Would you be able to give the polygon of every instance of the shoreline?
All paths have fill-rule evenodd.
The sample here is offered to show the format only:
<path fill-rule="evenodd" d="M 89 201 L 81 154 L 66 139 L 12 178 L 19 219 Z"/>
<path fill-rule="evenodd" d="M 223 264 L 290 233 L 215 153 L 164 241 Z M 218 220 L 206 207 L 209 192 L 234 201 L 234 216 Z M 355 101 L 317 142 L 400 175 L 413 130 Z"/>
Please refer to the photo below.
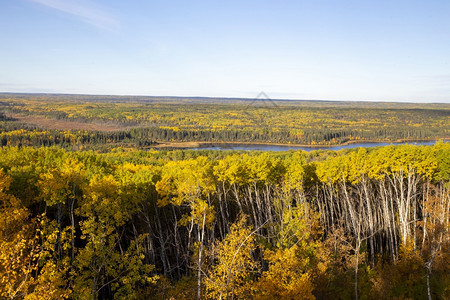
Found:
<path fill-rule="evenodd" d="M 355 144 L 372 143 L 395 143 L 418 142 L 429 142 L 443 140 L 449 140 L 449 137 L 438 137 L 440 138 L 420 139 L 408 139 L 386 140 L 356 140 L 348 141 L 344 143 L 323 145 L 323 144 L 318 145 L 304 144 L 289 144 L 281 143 L 259 142 L 213 142 L 209 141 L 189 142 L 160 142 L 156 145 L 148 147 L 150 149 L 164 149 L 168 148 L 175 149 L 180 149 L 203 148 L 221 146 L 229 146 L 231 147 L 236 146 L 251 145 L 268 146 L 291 147 L 314 148 L 326 148 L 344 146 Z"/>

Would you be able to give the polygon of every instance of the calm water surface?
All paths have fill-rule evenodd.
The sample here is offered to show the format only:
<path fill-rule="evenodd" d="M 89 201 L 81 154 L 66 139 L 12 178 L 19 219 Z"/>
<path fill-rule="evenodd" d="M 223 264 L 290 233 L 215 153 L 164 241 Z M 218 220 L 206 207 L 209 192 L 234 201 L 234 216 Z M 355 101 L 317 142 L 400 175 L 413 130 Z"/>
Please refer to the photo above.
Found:
<path fill-rule="evenodd" d="M 249 144 L 241 144 L 237 145 L 233 144 L 222 144 L 213 146 L 209 146 L 194 148 L 188 148 L 191 150 L 245 150 L 252 151 L 250 150 L 273 151 L 303 150 L 308 152 L 315 150 L 337 150 L 362 147 L 365 148 L 392 145 L 402 145 L 406 144 L 417 145 L 432 145 L 436 143 L 436 141 L 427 141 L 425 142 L 402 142 L 384 143 L 380 142 L 366 143 L 358 143 L 346 145 L 326 147 L 304 147 L 284 145 L 271 145 Z M 448 140 L 444 140 L 444 142 L 448 142 Z"/>

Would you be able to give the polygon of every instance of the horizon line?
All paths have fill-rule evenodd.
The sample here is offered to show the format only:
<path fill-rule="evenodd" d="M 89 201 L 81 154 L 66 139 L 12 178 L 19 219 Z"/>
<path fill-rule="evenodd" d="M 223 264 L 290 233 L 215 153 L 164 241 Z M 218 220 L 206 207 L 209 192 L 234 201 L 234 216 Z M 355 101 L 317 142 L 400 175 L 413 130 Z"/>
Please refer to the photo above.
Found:
<path fill-rule="evenodd" d="M 102 96 L 125 97 L 137 97 L 160 98 L 194 99 L 204 99 L 227 100 L 246 100 L 250 101 L 261 100 L 256 97 L 237 97 L 215 96 L 185 96 L 163 95 L 156 95 L 134 94 L 115 94 L 93 93 L 75 93 L 53 92 L 8 92 L 0 91 L 0 95 L 6 94 L 27 95 L 48 95 L 61 96 L 65 95 L 70 96 Z M 279 101 L 301 101 L 305 102 L 309 101 L 322 102 L 343 102 L 386 103 L 416 104 L 450 104 L 450 102 L 426 102 L 404 101 L 382 100 L 352 100 L 330 99 L 319 99 L 277 98 L 273 98 L 269 97 L 264 100 Z M 257 94 L 263 93 L 262 91 Z"/>

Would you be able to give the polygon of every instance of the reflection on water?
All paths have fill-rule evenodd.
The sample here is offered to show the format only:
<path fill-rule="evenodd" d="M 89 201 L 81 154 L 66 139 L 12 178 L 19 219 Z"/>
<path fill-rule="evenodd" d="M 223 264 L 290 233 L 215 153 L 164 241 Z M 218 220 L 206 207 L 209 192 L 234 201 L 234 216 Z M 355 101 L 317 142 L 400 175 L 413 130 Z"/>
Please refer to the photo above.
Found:
<path fill-rule="evenodd" d="M 436 141 L 426 141 L 414 142 L 408 141 L 410 142 L 396 142 L 390 143 L 376 142 L 358 143 L 338 146 L 322 147 L 304 147 L 285 145 L 274 145 L 252 144 L 220 144 L 212 146 L 208 146 L 195 148 L 188 148 L 191 150 L 245 150 L 249 151 L 253 150 L 268 151 L 277 151 L 300 150 L 308 151 L 319 150 L 337 150 L 362 147 L 365 148 L 392 145 L 401 145 L 405 144 L 418 145 L 432 145 L 436 143 Z M 448 142 L 448 140 L 444 140 L 444 142 Z"/>

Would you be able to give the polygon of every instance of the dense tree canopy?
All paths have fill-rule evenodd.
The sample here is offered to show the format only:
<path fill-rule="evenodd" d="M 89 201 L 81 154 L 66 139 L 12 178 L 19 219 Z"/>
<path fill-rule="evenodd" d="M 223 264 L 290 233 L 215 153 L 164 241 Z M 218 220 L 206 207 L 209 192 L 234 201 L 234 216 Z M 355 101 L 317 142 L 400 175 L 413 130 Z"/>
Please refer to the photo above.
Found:
<path fill-rule="evenodd" d="M 450 297 L 449 257 L 450 165 L 450 143 L 438 143 L 433 146 L 393 146 L 338 151 L 298 152 L 130 151 L 118 149 L 105 153 L 86 151 L 69 151 L 59 148 L 4 147 L 0 149 L 0 298 L 13 299 L 187 299 L 343 299 L 352 298 L 379 299 L 383 298 L 446 299 Z"/>

